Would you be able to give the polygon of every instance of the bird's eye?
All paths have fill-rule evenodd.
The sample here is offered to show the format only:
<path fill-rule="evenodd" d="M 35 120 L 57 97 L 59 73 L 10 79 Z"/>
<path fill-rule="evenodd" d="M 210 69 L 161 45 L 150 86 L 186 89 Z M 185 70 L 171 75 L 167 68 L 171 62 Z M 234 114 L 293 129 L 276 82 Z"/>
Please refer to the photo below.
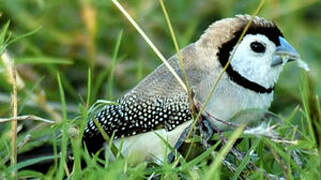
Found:
<path fill-rule="evenodd" d="M 253 41 L 250 45 L 251 48 L 254 52 L 261 53 L 265 52 L 265 46 L 263 44 L 256 41 L 254 43 Z"/>

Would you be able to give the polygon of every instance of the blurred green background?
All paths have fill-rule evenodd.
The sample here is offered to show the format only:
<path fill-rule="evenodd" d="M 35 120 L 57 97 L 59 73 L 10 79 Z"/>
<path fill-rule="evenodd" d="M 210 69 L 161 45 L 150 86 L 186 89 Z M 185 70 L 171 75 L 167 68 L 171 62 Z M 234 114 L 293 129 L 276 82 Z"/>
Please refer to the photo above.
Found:
<path fill-rule="evenodd" d="M 59 119 L 59 95 L 56 74 L 60 73 L 63 81 L 69 113 L 77 113 L 79 103 L 85 103 L 87 92 L 87 76 L 88 68 L 92 68 L 92 83 L 93 91 L 91 100 L 92 104 L 97 98 L 115 100 L 123 94 L 159 65 L 160 61 L 132 26 L 109 0 L 56 0 L 52 1 L 38 0 L 0 0 L 0 23 L 1 27 L 10 20 L 10 31 L 13 37 L 41 28 L 32 35 L 24 38 L 9 46 L 7 50 L 16 60 L 18 71 L 24 86 L 19 89 L 19 100 L 20 114 L 34 114 L 51 119 Z M 305 61 L 309 64 L 315 92 L 321 95 L 321 3 L 317 0 L 268 0 L 259 15 L 276 22 L 288 40 L 297 50 Z M 188 44 L 197 40 L 207 27 L 216 20 L 238 14 L 253 13 L 259 4 L 259 0 L 228 0 L 224 1 L 218 0 L 166 0 L 165 4 L 168 10 L 180 47 L 184 47 Z M 125 0 L 120 1 L 166 57 L 173 55 L 175 51 L 161 8 L 157 0 Z M 272 111 L 287 114 L 300 102 L 300 92 L 301 70 L 293 63 L 286 66 L 277 85 Z M 8 80 L 5 64 L 0 63 L 0 117 L 10 116 L 10 102 L 11 86 Z M 115 67 L 113 68 L 112 58 L 115 51 L 117 38 L 122 30 L 123 31 Z M 114 81 L 109 77 L 114 73 Z"/>
<path fill-rule="evenodd" d="M 57 72 L 62 79 L 66 97 L 68 116 L 68 123 L 58 123 L 51 126 L 47 124 L 33 121 L 19 121 L 18 136 L 19 152 L 34 148 L 47 141 L 54 147 L 66 136 L 74 143 L 76 138 L 71 135 L 79 130 L 79 121 L 73 121 L 76 116 L 85 114 L 83 119 L 87 120 L 87 114 L 82 111 L 94 103 L 98 99 L 115 100 L 138 83 L 143 78 L 157 67 L 161 62 L 137 32 L 113 4 L 110 0 L 0 0 L 0 29 L 10 20 L 9 33 L 12 38 L 34 31 L 32 35 L 20 39 L 8 47 L 7 51 L 16 61 L 18 73 L 18 101 L 19 115 L 32 114 L 45 118 L 61 122 L 62 118 L 59 89 L 57 81 Z M 266 0 L 262 10 L 259 15 L 276 22 L 288 41 L 294 46 L 301 55 L 303 60 L 310 66 L 309 78 L 305 78 L 303 70 L 299 69 L 295 63 L 289 63 L 285 68 L 276 87 L 275 96 L 271 111 L 283 116 L 286 121 L 280 125 L 280 136 L 293 140 L 299 139 L 299 143 L 290 147 L 285 145 L 274 144 L 275 150 L 283 149 L 279 151 L 283 159 L 290 159 L 292 151 L 302 151 L 304 162 L 304 167 L 289 165 L 293 169 L 295 177 L 313 177 L 320 177 L 320 155 L 316 153 L 318 144 L 314 142 L 312 136 L 319 136 L 321 131 L 312 132 L 312 126 L 319 127 L 321 114 L 319 104 L 315 102 L 315 95 L 321 96 L 321 0 Z M 216 20 L 244 13 L 252 14 L 259 5 L 260 0 L 164 0 L 181 48 L 197 40 L 207 27 Z M 120 0 L 122 4 L 166 57 L 172 56 L 175 52 L 168 28 L 158 0 Z M 12 88 L 8 75 L 8 65 L 0 59 L 0 117 L 11 117 L 11 98 Z M 11 172 L 6 168 L 10 152 L 10 123 L 1 123 L 0 128 L 0 171 Z M 264 140 L 255 151 L 259 154 L 259 162 L 267 171 L 278 175 L 282 175 L 282 168 L 276 164 L 276 159 L 271 153 L 270 148 L 263 149 Z M 96 167 L 100 173 L 92 173 L 92 165 L 86 170 L 87 176 L 104 175 L 109 177 L 110 172 L 115 172 L 112 177 L 119 178 L 124 177 L 122 167 L 126 167 L 121 160 L 110 165 L 108 171 Z M 137 168 L 129 167 L 129 175 L 142 176 L 152 171 L 144 171 L 146 164 L 141 163 Z M 87 93 L 88 68 L 92 73 L 90 104 L 86 104 Z M 208 165 L 204 161 L 198 165 L 183 171 L 193 172 L 200 167 Z M 165 175 L 169 172 L 176 176 L 177 171 L 172 171 L 166 166 L 160 168 Z M 307 91 L 302 89 L 304 83 L 307 79 L 311 79 Z M 294 118 L 290 115 L 299 104 L 300 109 Z M 68 135 L 64 130 L 61 137 L 59 133 L 63 126 L 68 126 Z M 199 177 L 207 173 L 208 167 L 198 173 Z M 243 148 L 245 152 L 249 149 L 250 145 L 245 144 Z M 119 53 L 116 43 L 120 39 Z M 303 98 L 300 97 L 307 92 L 311 93 Z M 76 146 L 73 151 L 81 149 Z M 303 106 L 302 99 L 306 102 Z M 38 154 L 34 153 L 32 158 Z"/>

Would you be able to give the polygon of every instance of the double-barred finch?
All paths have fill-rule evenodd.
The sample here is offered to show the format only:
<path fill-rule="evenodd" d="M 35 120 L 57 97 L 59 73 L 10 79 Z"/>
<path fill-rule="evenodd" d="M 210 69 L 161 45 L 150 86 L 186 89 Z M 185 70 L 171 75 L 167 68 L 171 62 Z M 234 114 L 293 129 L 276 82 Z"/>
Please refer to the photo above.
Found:
<path fill-rule="evenodd" d="M 285 40 L 283 35 L 276 25 L 272 22 L 256 16 L 236 49 L 236 44 L 244 29 L 251 19 L 250 15 L 238 15 L 232 18 L 223 19 L 212 24 L 196 42 L 189 45 L 181 51 L 189 85 L 195 94 L 195 99 L 202 104 L 210 92 L 221 71 L 228 61 L 233 52 L 230 64 L 226 70 L 206 107 L 206 111 L 218 118 L 227 121 L 235 114 L 240 111 L 251 108 L 269 109 L 273 98 L 274 86 L 285 63 L 297 59 L 299 55 L 291 45 Z M 144 160 L 154 158 L 163 160 L 165 152 L 170 152 L 165 144 L 157 135 L 163 136 L 173 148 L 183 131 L 188 127 L 192 120 L 187 94 L 167 68 L 162 64 L 135 87 L 118 100 L 118 105 L 107 105 L 98 112 L 94 117 L 110 137 L 114 133 L 115 143 L 118 147 L 123 136 L 122 154 L 127 156 L 133 154 Z M 94 152 L 103 147 L 104 140 L 91 118 L 84 133 L 84 141 L 89 151 Z M 183 80 L 177 56 L 173 55 L 168 61 Z"/>

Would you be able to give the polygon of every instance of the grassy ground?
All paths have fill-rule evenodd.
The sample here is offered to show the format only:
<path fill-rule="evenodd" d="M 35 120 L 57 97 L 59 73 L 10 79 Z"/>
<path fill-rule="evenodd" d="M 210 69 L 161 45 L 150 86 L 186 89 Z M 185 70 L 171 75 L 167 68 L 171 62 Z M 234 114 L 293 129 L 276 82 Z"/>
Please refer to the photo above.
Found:
<path fill-rule="evenodd" d="M 17 108 L 11 108 L 13 89 L 10 63 L 2 58 L 0 65 L 0 118 L 14 117 L 14 109 L 19 116 L 29 114 L 44 118 L 41 121 L 25 120 L 17 121 L 17 151 L 18 155 L 45 145 L 53 153 L 39 156 L 40 152 L 26 157 L 16 165 L 10 165 L 10 155 L 14 153 L 12 149 L 12 122 L 0 122 L 0 178 L 10 178 L 15 171 L 21 180 L 28 177 L 50 179 L 68 177 L 74 179 L 84 178 L 89 179 L 143 179 L 153 174 L 158 175 L 163 179 L 191 179 L 236 178 L 265 179 L 263 171 L 272 175 L 289 179 L 321 179 L 321 113 L 319 96 L 321 95 L 321 3 L 317 0 L 270 0 L 265 3 L 259 15 L 275 21 L 293 46 L 298 50 L 304 60 L 309 64 L 311 72 L 305 73 L 293 64 L 287 65 L 282 73 L 276 88 L 275 99 L 270 110 L 276 114 L 272 122 L 283 142 L 275 142 L 268 138 L 245 135 L 237 146 L 238 151 L 243 152 L 245 156 L 241 161 L 231 153 L 227 155 L 223 166 L 217 169 L 218 157 L 224 157 L 224 150 L 230 150 L 231 146 L 226 145 L 213 153 L 213 147 L 188 162 L 181 160 L 180 165 L 165 163 L 161 165 L 148 164 L 144 162 L 137 164 L 132 164 L 120 157 L 115 161 L 98 164 L 99 159 L 88 156 L 81 147 L 82 130 L 88 118 L 88 108 L 98 99 L 115 100 L 132 87 L 161 63 L 158 58 L 128 21 L 109 0 L 54 1 L 34 0 L 0 0 L 0 54 L 9 41 L 2 41 L 8 38 L 15 41 L 6 48 L 11 57 L 15 61 L 17 70 L 16 83 L 18 97 Z M 195 41 L 210 24 L 218 19 L 244 13 L 253 14 L 260 1 L 212 0 L 195 1 L 191 0 L 165 1 L 180 48 Z M 158 1 L 134 0 L 136 1 L 120 1 L 166 57 L 170 57 L 175 51 L 165 19 Z M 45 173 L 27 168 L 27 165 L 43 163 L 49 161 L 53 161 L 51 169 Z M 69 170 L 65 164 L 68 160 L 67 149 L 74 153 L 74 167 Z M 237 139 L 232 137 L 231 132 L 226 132 L 225 136 L 231 141 Z M 80 168 L 80 157 L 85 160 L 86 167 Z M 4 34 L 8 20 L 10 22 L 7 33 Z M 43 122 L 45 118 L 54 123 Z M 254 165 L 261 170 L 255 170 Z"/>

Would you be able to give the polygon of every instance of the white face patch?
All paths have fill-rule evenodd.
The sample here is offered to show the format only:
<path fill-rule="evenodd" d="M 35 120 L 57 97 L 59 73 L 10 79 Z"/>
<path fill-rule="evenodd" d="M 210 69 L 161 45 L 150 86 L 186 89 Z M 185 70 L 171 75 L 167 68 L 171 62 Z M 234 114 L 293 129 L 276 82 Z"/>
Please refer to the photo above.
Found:
<path fill-rule="evenodd" d="M 271 67 L 272 58 L 276 49 L 276 45 L 271 41 L 264 35 L 260 34 L 247 34 L 243 39 L 236 50 L 233 57 L 232 56 L 231 65 L 235 71 L 236 71 L 240 74 L 245 78 L 262 86 L 266 88 L 273 87 L 276 82 L 283 67 L 284 63 L 275 67 Z M 251 48 L 251 44 L 256 42 L 265 46 L 265 50 L 261 52 L 256 52 Z"/>

